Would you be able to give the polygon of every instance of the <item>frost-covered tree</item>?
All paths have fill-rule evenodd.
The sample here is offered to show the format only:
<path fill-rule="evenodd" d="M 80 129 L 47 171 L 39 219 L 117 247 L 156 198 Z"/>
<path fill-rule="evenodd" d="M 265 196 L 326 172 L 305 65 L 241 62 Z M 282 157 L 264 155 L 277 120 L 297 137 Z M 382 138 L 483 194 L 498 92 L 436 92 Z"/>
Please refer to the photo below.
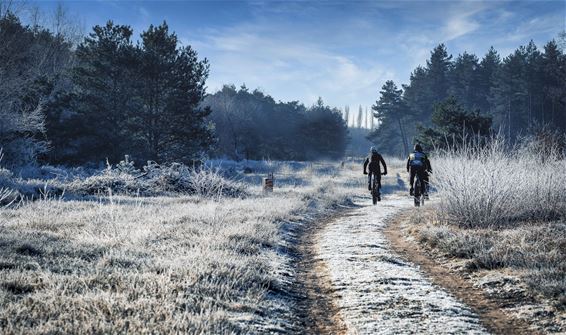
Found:
<path fill-rule="evenodd" d="M 37 27 L 24 26 L 16 16 L 7 10 L 0 17 L 0 90 L 0 145 L 3 149 L 4 155 L 3 164 L 17 166 L 35 162 L 36 158 L 46 152 L 48 145 L 45 136 L 45 121 L 44 108 L 59 88 L 60 84 L 60 75 L 66 69 L 72 58 L 70 45 L 63 36 L 55 36 L 48 31 Z"/>

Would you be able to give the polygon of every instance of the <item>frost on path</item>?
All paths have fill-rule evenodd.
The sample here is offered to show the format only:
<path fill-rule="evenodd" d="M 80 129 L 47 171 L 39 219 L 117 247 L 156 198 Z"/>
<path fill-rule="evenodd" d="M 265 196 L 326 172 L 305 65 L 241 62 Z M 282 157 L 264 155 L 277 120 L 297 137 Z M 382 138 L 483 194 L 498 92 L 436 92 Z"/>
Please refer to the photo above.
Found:
<path fill-rule="evenodd" d="M 478 317 L 467 307 L 439 287 L 433 285 L 418 267 L 405 261 L 392 251 L 384 235 L 385 223 L 387 218 L 399 210 L 412 205 L 410 199 L 393 196 L 389 196 L 375 206 L 368 205 L 371 200 L 364 200 L 363 207 L 352 212 L 347 216 L 339 218 L 325 227 L 318 237 L 318 257 L 327 264 L 330 274 L 330 281 L 338 299 L 336 303 L 348 328 L 348 333 L 361 334 L 385 334 L 416 333 L 441 334 L 462 333 L 482 334 L 487 332 L 480 324 Z"/>

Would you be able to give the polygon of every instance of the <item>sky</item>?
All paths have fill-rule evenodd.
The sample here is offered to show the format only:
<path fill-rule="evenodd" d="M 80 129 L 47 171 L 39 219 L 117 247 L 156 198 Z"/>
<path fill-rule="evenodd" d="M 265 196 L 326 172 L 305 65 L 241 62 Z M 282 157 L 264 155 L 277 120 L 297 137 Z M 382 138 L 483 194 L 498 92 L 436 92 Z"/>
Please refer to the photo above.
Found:
<path fill-rule="evenodd" d="M 319 96 L 330 106 L 342 107 L 348 104 L 353 111 L 360 105 L 370 107 L 379 97 L 379 91 L 386 80 L 392 79 L 399 85 L 408 82 L 410 74 L 418 64 L 425 65 L 432 49 L 442 42 L 454 56 L 467 51 L 482 57 L 492 45 L 504 56 L 532 40 L 540 47 L 566 29 L 566 0 L 546 1 L 421 1 L 165 1 L 86 1 L 27 1 L 36 6 L 47 16 L 61 3 L 71 18 L 80 22 L 86 32 L 110 19 L 116 23 L 130 25 L 137 36 L 151 24 L 160 24 L 165 20 L 176 33 L 183 45 L 189 45 L 210 62 L 210 74 L 207 84 L 209 93 L 214 93 L 224 84 L 245 85 L 251 89 L 259 88 L 276 100 L 287 101 L 297 100 L 311 106 Z"/>

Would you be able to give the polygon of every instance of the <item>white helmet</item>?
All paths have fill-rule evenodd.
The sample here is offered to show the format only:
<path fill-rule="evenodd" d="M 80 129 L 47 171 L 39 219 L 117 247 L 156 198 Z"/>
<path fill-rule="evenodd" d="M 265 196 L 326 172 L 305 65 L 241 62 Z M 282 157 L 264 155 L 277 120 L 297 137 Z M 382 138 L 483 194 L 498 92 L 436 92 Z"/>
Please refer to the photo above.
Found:
<path fill-rule="evenodd" d="M 377 147 L 372 146 L 370 149 L 370 152 L 373 154 L 379 153 L 378 152 L 376 148 Z"/>

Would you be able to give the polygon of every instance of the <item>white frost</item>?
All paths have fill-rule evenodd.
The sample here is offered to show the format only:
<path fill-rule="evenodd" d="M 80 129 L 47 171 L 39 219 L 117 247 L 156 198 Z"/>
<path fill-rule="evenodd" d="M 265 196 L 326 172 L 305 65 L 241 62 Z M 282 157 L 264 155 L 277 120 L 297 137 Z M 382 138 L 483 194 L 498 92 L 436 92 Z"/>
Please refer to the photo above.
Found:
<path fill-rule="evenodd" d="M 337 219 L 327 226 L 320 236 L 319 255 L 326 262 L 331 273 L 330 278 L 338 296 L 338 306 L 348 327 L 349 333 L 360 334 L 411 334 L 415 333 L 442 334 L 462 333 L 473 334 L 483 334 L 488 333 L 481 325 L 477 316 L 467 307 L 445 291 L 431 283 L 417 266 L 407 262 L 391 250 L 389 243 L 384 235 L 387 218 L 402 209 L 413 205 L 411 199 L 390 195 L 375 206 L 369 205 L 371 200 L 365 199 L 359 204 L 366 206 L 353 211 L 350 215 Z"/>

